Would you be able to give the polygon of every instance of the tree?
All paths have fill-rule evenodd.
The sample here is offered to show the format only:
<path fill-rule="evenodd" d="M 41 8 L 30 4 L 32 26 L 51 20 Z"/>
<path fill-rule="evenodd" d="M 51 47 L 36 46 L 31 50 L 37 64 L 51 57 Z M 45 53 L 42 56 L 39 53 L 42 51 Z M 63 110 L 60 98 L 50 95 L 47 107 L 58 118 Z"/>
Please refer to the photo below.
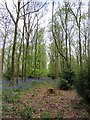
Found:
<path fill-rule="evenodd" d="M 20 8 L 20 2 L 21 4 L 20 0 L 18 0 L 18 6 L 17 10 L 16 21 L 14 18 L 12 14 L 8 8 L 7 4 L 5 1 L 5 5 L 8 12 L 14 24 L 15 29 L 14 34 L 13 48 L 12 51 L 12 56 L 11 69 L 12 74 L 11 78 L 10 83 L 12 86 L 14 84 L 15 74 L 15 54 L 16 48 L 17 36 L 18 24 L 19 20 Z"/>
<path fill-rule="evenodd" d="M 68 1 L 67 3 L 66 1 L 64 4 L 64 8 L 63 6 L 61 10 L 59 7 L 59 14 L 58 14 L 60 17 L 62 27 L 65 33 L 65 37 L 66 51 L 66 58 L 67 68 L 68 66 L 68 17 L 69 9 L 68 11 L 69 5 Z M 63 15 L 64 17 L 65 18 L 62 17 Z"/>
<path fill-rule="evenodd" d="M 6 45 L 8 43 L 7 39 L 9 36 L 10 29 L 11 25 L 11 21 L 9 17 L 8 15 L 7 17 L 7 11 L 6 10 L 4 11 L 2 7 L 0 10 L 0 24 L 1 30 L 0 28 L 1 34 L 1 38 L 3 39 L 2 48 L 2 75 L 4 72 L 4 68 L 5 68 L 4 64 L 5 60 L 4 62 L 5 55 L 5 51 Z"/>
<path fill-rule="evenodd" d="M 87 55 L 85 55 L 85 60 L 84 57 L 83 52 L 83 48 L 85 48 L 85 54 L 87 54 L 86 51 L 87 41 L 86 43 L 87 36 L 86 31 L 85 33 L 86 29 L 85 27 L 84 29 L 83 22 L 87 20 L 86 19 L 85 17 L 87 17 L 86 14 L 82 13 L 82 2 L 79 1 L 77 5 L 77 7 L 75 3 L 65 2 L 60 6 L 60 3 L 58 9 L 54 14 L 54 1 L 52 4 L 52 33 L 53 39 L 55 43 L 55 44 L 60 56 L 61 56 L 60 61 L 62 57 L 62 65 L 64 65 L 66 70 L 66 68 L 70 69 L 69 68 L 71 69 L 74 68 L 73 63 L 73 62 L 76 61 L 76 57 L 77 59 L 77 67 L 78 65 L 77 70 L 78 68 L 78 67 L 82 68 L 82 66 L 84 62 L 87 57 Z M 83 43 L 83 38 L 85 41 L 85 46 Z M 65 65 L 67 62 L 67 66 Z M 74 4 L 74 9 L 73 7 Z M 76 53 L 75 55 L 73 54 Z M 84 30 L 85 28 L 85 32 Z M 63 66 L 62 68 L 64 68 Z M 63 69 L 62 70 L 63 72 Z"/>
<path fill-rule="evenodd" d="M 36 31 L 35 44 L 35 52 L 34 56 L 35 54 L 34 59 L 35 63 L 34 64 L 34 81 L 36 77 L 36 70 L 37 64 L 36 66 L 37 58 L 37 44 L 38 40 L 37 42 L 38 38 L 38 25 L 39 27 L 38 20 L 38 15 L 36 13 L 37 21 L 37 26 Z"/>
<path fill-rule="evenodd" d="M 25 52 L 24 56 L 25 54 L 24 58 L 25 56 L 24 60 L 25 58 L 24 63 L 25 63 L 24 68 L 24 80 L 28 79 L 26 78 L 30 76 L 28 71 L 30 70 L 29 61 L 30 56 L 29 51 L 30 50 L 32 49 L 29 47 L 33 47 L 35 44 L 35 49 L 34 47 L 35 51 L 34 59 L 34 63 L 33 68 L 34 66 L 34 74 L 36 74 L 36 63 L 37 59 L 36 61 L 37 57 L 36 58 L 37 54 L 37 48 L 38 32 L 38 27 L 40 26 L 40 22 L 38 22 L 42 19 L 43 15 L 43 10 L 40 9 L 43 8 L 46 3 L 45 3 L 43 6 L 41 2 L 37 2 L 33 1 L 34 2 L 29 2 L 28 6 L 27 4 L 27 8 L 26 10 L 24 6 L 23 9 L 23 15 L 24 13 L 23 19 L 24 19 L 25 35 L 26 43 L 24 47 L 25 48 Z M 30 10 L 32 11 L 33 8 L 33 11 L 36 11 L 34 12 L 29 12 Z M 40 12 L 38 11 L 41 10 Z M 32 63 L 33 64 L 33 61 Z"/>
<path fill-rule="evenodd" d="M 22 48 L 22 43 L 24 40 L 24 25 L 23 28 L 22 36 L 21 37 L 19 33 L 19 38 L 20 36 L 19 40 L 20 39 L 19 52 L 17 56 L 17 62 L 16 60 L 17 65 L 17 69 L 16 73 L 17 71 L 16 76 L 16 82 L 18 85 L 18 78 L 20 74 L 19 70 L 20 72 L 20 67 L 19 69 L 20 65 L 20 58 L 21 54 L 22 50 L 21 52 Z"/>
<path fill-rule="evenodd" d="M 89 0 L 88 5 L 88 26 L 89 24 L 88 31 L 88 82 L 90 79 L 90 0 Z M 90 82 L 89 81 L 89 83 L 90 83 Z"/>
<path fill-rule="evenodd" d="M 42 10 L 47 3 L 46 2 L 43 4 L 40 2 L 30 1 L 26 1 L 26 4 L 23 0 L 23 2 L 18 0 L 17 4 L 16 5 L 13 0 L 13 3 L 16 13 L 14 13 L 15 15 L 14 17 L 11 11 L 8 7 L 6 0 L 5 3 L 5 7 L 13 23 L 14 27 L 13 46 L 12 44 L 12 53 L 11 57 L 12 57 L 10 68 L 11 70 L 11 74 L 10 85 L 14 85 L 15 81 L 15 77 L 16 77 L 16 81 L 18 84 L 18 77 L 19 75 L 23 77 L 21 78 L 25 81 L 29 75 L 28 73 L 29 67 L 29 52 L 30 44 L 33 43 L 34 40 L 36 36 L 36 15 L 37 13 L 41 14 L 37 17 L 39 17 L 38 21 L 42 16 L 43 18 L 43 16 L 42 12 L 38 12 Z M 5 41 L 4 39 L 3 50 L 4 52 L 5 45 Z M 21 58 L 22 60 L 22 71 L 21 68 Z M 24 27 L 20 28 L 22 24 L 22 26 Z M 22 72 L 22 75 L 19 74 L 21 74 L 20 71 Z M 39 24 L 38 25 L 39 27 Z M 9 57 L 9 54 L 8 55 Z"/>
<path fill-rule="evenodd" d="M 82 17 L 81 12 L 82 2 L 80 2 L 79 1 L 78 6 L 76 14 L 72 9 L 70 6 L 69 9 L 70 13 L 74 16 L 76 23 L 76 24 L 78 28 L 78 38 L 79 42 L 78 40 L 79 44 L 79 59 L 80 67 L 82 67 L 82 52 L 81 39 L 81 19 Z"/>
<path fill-rule="evenodd" d="M 53 78 L 57 78 L 59 75 L 60 71 L 60 67 L 61 63 L 59 59 L 59 56 L 58 51 L 56 47 L 54 42 L 52 42 L 49 47 L 49 55 L 50 59 L 49 68 L 48 67 L 49 71 L 49 76 L 51 76 Z"/>
<path fill-rule="evenodd" d="M 54 13 L 54 2 L 52 2 L 52 33 L 55 43 L 56 46 L 61 57 L 63 57 L 66 61 L 66 58 L 61 52 L 58 46 L 56 36 L 55 35 L 54 26 L 53 22 L 54 24 L 54 15 L 53 17 Z"/>
<path fill-rule="evenodd" d="M 60 6 L 60 4 L 58 4 L 58 10 L 56 12 L 52 17 L 52 34 L 57 48 L 59 53 L 62 58 L 62 61 L 64 61 L 64 65 L 67 67 L 71 66 L 71 43 L 72 45 L 71 34 L 74 33 L 70 31 L 73 31 L 74 26 L 72 21 L 72 17 L 70 17 L 69 6 L 69 2 L 64 2 L 64 5 Z M 53 15 L 54 4 L 53 2 L 52 13 Z M 62 51 L 63 47 L 65 52 L 62 52 Z"/>

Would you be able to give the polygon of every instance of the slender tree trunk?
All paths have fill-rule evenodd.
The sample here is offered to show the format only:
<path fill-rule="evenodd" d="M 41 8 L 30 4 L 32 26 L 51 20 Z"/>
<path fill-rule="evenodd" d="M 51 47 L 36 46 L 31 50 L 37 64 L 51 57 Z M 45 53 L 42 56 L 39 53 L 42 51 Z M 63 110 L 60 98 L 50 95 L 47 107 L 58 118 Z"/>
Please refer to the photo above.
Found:
<path fill-rule="evenodd" d="M 79 28 L 79 50 L 80 62 L 80 67 L 82 67 L 82 52 L 81 39 L 81 34 L 80 25 Z"/>
<path fill-rule="evenodd" d="M 61 50 L 62 55 L 63 53 L 63 42 L 64 38 L 63 29 L 62 32 L 62 36 L 61 45 L 61 49 L 60 47 Z M 64 60 L 61 56 L 61 73 L 63 71 L 64 65 Z"/>
<path fill-rule="evenodd" d="M 39 74 L 39 77 L 43 76 L 41 74 L 41 55 L 38 57 L 40 57 L 38 61 Z M 38 54 L 42 54 L 41 53 L 40 43 L 39 42 L 37 48 L 38 46 Z"/>
<path fill-rule="evenodd" d="M 36 35 L 35 46 L 35 51 L 34 64 L 34 81 L 36 78 L 36 73 L 37 61 L 37 37 Z M 37 32 L 38 32 L 38 31 L 37 30 Z"/>
<path fill-rule="evenodd" d="M 2 83 L 2 55 L 0 55 L 0 79 Z M 1 82 L 0 89 L 0 93 L 1 91 L 0 95 L 2 95 L 2 84 Z M 2 104 L 1 102 L 0 106 Z M 1 52 L 1 48 L 0 50 Z M 1 118 L 2 118 L 2 117 L 1 116 Z"/>
<path fill-rule="evenodd" d="M 36 78 L 36 70 L 37 64 L 36 66 L 37 58 L 37 39 L 36 37 L 35 47 L 35 51 L 34 64 L 34 81 Z"/>
<path fill-rule="evenodd" d="M 19 67 L 20 61 L 21 51 L 23 38 L 23 33 L 24 33 L 23 31 L 21 41 L 19 49 L 19 53 L 17 61 L 17 69 L 16 80 L 16 84 L 18 84 L 19 71 L 20 68 Z"/>
<path fill-rule="evenodd" d="M 77 61 L 77 65 L 79 68 L 79 59 L 78 54 L 76 55 Z"/>
<path fill-rule="evenodd" d="M 56 78 L 57 74 L 57 62 L 56 64 L 57 60 L 56 61 L 57 57 L 56 50 L 56 45 L 55 47 L 55 54 L 54 52 L 55 56 L 55 62 L 54 60 L 55 64 L 54 62 L 55 66 L 55 73 L 54 77 Z"/>
<path fill-rule="evenodd" d="M 88 81 L 90 81 L 90 0 L 89 0 L 88 7 L 88 27 L 89 25 L 88 30 Z M 90 82 L 89 83 L 90 85 Z"/>
<path fill-rule="evenodd" d="M 3 72 L 4 61 L 4 57 L 5 51 L 4 52 L 5 49 L 6 41 L 7 33 L 6 29 L 7 27 L 7 23 L 5 21 L 5 32 L 3 44 L 2 53 L 2 74 Z"/>
<path fill-rule="evenodd" d="M 29 36 L 30 33 L 27 34 L 27 40 L 26 38 L 27 42 L 26 45 L 26 49 L 25 62 L 25 66 L 24 70 L 25 68 L 24 75 L 24 81 L 26 81 L 27 77 L 27 71 L 28 73 L 27 69 L 28 59 L 28 52 L 29 44 L 29 40 L 30 34 Z"/>
<path fill-rule="evenodd" d="M 71 46 L 70 35 L 69 37 L 69 54 L 70 60 L 69 58 L 70 68 L 71 66 Z"/>
<path fill-rule="evenodd" d="M 9 70 L 10 72 L 11 73 L 11 58 L 10 54 L 11 48 L 11 44 L 9 47 L 7 60 L 6 70 Z M 9 76 L 9 81 L 11 78 L 11 74 Z"/>
<path fill-rule="evenodd" d="M 14 39 L 13 48 L 12 53 L 12 57 L 11 68 L 12 66 L 11 70 L 12 74 L 10 82 L 10 85 L 14 85 L 15 72 L 15 67 L 14 69 L 15 61 L 15 51 L 16 45 L 17 33 L 17 23 L 15 26 Z"/>
<path fill-rule="evenodd" d="M 18 1 L 18 11 L 16 20 L 15 25 L 14 37 L 14 41 L 12 51 L 12 58 L 11 67 L 11 71 L 12 75 L 11 76 L 10 85 L 14 85 L 15 73 L 15 54 L 16 46 L 17 36 L 18 24 L 19 18 L 20 8 L 20 4 L 19 0 Z"/>
<path fill-rule="evenodd" d="M 86 34 L 85 36 L 85 56 L 87 56 L 87 41 L 86 43 L 87 39 Z"/>
<path fill-rule="evenodd" d="M 7 70 L 10 66 L 10 56 L 11 46 L 10 44 L 9 48 L 7 60 Z"/>
<path fill-rule="evenodd" d="M 3 69 L 4 61 L 4 57 L 5 51 L 4 53 L 6 41 L 6 33 L 5 35 L 3 44 L 2 53 L 2 72 L 3 74 Z"/>
<path fill-rule="evenodd" d="M 24 53 L 25 55 L 24 48 L 25 50 L 24 45 L 24 25 L 23 28 L 23 33 L 22 38 L 23 42 L 22 40 L 23 44 L 22 42 L 23 46 L 22 44 L 23 49 L 22 62 L 22 79 L 24 82 L 24 59 L 25 59 L 24 55 L 25 57 Z"/>
<path fill-rule="evenodd" d="M 68 40 L 67 27 L 68 16 L 67 9 L 67 4 L 66 6 L 66 12 L 65 23 L 65 27 L 66 25 L 65 30 L 65 34 L 66 46 L 66 62 L 68 68 Z"/>
<path fill-rule="evenodd" d="M 35 51 L 34 64 L 34 81 L 36 77 L 36 73 L 37 61 L 37 47 L 38 35 L 38 17 L 36 13 L 37 19 L 37 28 L 36 33 L 35 46 Z"/>
<path fill-rule="evenodd" d="M 23 41 L 23 50 L 22 63 L 22 79 L 24 82 L 24 39 Z"/>

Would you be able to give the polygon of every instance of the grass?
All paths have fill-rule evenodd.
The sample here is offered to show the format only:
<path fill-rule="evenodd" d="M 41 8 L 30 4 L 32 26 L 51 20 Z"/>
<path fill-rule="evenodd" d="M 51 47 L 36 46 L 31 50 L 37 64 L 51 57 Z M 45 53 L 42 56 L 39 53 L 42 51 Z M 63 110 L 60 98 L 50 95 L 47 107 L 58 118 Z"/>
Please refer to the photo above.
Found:
<path fill-rule="evenodd" d="M 3 100 L 10 103 L 13 102 L 13 103 L 16 102 L 16 99 L 20 98 L 19 94 L 20 96 L 19 92 L 14 92 L 13 90 L 11 91 L 8 89 L 7 91 L 3 90 L 2 95 L 2 100 Z"/>
<path fill-rule="evenodd" d="M 4 105 L 6 104 L 2 105 L 2 110 L 7 112 L 9 108 L 8 109 L 8 105 Z"/>
<path fill-rule="evenodd" d="M 34 111 L 34 107 L 32 106 L 25 106 L 24 109 L 22 109 L 20 113 L 23 118 L 26 119 L 26 120 L 31 118 Z"/>
<path fill-rule="evenodd" d="M 41 99 L 40 99 L 38 104 L 41 105 L 43 105 L 45 102 L 45 100 Z"/>
<path fill-rule="evenodd" d="M 57 110 L 56 117 L 57 118 L 62 118 L 62 114 L 60 110 Z"/>
<path fill-rule="evenodd" d="M 49 111 L 47 110 L 45 110 L 41 112 L 40 117 L 41 118 L 51 118 L 51 115 Z"/>

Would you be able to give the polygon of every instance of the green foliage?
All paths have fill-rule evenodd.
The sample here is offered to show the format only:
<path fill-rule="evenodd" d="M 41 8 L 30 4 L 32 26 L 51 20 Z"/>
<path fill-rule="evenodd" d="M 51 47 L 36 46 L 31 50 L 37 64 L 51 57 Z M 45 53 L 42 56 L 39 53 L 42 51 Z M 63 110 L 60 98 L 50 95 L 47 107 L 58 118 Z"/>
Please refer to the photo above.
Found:
<path fill-rule="evenodd" d="M 54 75 L 51 76 L 53 80 L 54 79 L 57 77 Z"/>
<path fill-rule="evenodd" d="M 67 80 L 66 80 L 62 78 L 60 78 L 58 85 L 60 89 L 67 90 L 71 87 L 70 86 Z"/>
<path fill-rule="evenodd" d="M 72 69 L 68 67 L 69 68 L 64 68 L 60 77 L 59 83 L 58 84 L 60 89 L 68 90 L 72 85 L 74 81 L 74 77 L 75 75 Z"/>
<path fill-rule="evenodd" d="M 57 110 L 57 114 L 56 118 L 62 118 L 62 115 L 61 111 Z"/>
<path fill-rule="evenodd" d="M 16 102 L 16 100 L 20 97 L 18 92 L 11 91 L 10 89 L 6 89 L 2 91 L 2 97 L 3 95 L 2 99 L 7 102 L 11 103 L 12 102 Z"/>
<path fill-rule="evenodd" d="M 72 83 L 73 85 L 75 75 L 73 71 L 70 67 L 66 67 L 68 68 L 64 68 L 62 72 L 61 77 L 67 81 L 70 86 L 72 86 Z"/>
<path fill-rule="evenodd" d="M 58 50 L 57 49 L 55 45 L 55 42 L 52 42 L 49 47 L 50 51 L 49 49 L 50 53 L 49 51 L 50 62 L 48 66 L 48 75 L 50 78 L 51 76 L 53 80 L 54 79 L 58 77 L 60 70 L 60 60 L 58 56 L 59 56 Z"/>
<path fill-rule="evenodd" d="M 40 117 L 41 118 L 50 118 L 50 112 L 47 110 L 43 111 L 42 110 Z"/>
<path fill-rule="evenodd" d="M 47 58 L 45 45 L 43 37 L 44 34 L 42 33 L 44 32 L 42 28 L 39 32 L 41 33 L 38 33 L 39 36 L 37 44 L 36 60 L 36 69 L 35 66 L 35 50 L 33 46 L 34 45 L 30 46 L 29 50 L 30 49 L 29 51 L 31 52 L 28 54 L 29 63 L 28 61 L 28 66 L 31 66 L 29 67 L 28 68 L 27 74 L 29 78 L 29 76 L 32 77 L 42 77 L 47 75 L 47 67 L 46 66 Z M 34 67 L 35 69 L 35 74 L 34 71 Z"/>
<path fill-rule="evenodd" d="M 45 102 L 45 100 L 41 99 L 39 102 L 40 105 L 43 105 Z"/>
<path fill-rule="evenodd" d="M 33 81 L 32 84 L 32 86 L 36 86 L 38 83 L 35 81 Z"/>
<path fill-rule="evenodd" d="M 22 112 L 21 110 L 20 114 L 24 119 L 26 119 L 26 120 L 31 118 L 34 111 L 35 111 L 33 106 L 25 106 L 23 110 L 22 108 Z"/>
<path fill-rule="evenodd" d="M 7 79 L 8 80 L 12 79 L 11 78 L 11 68 L 9 66 L 8 68 L 5 72 L 4 74 L 3 72 L 3 77 Z"/>
<path fill-rule="evenodd" d="M 2 105 L 2 110 L 6 112 L 8 111 L 8 106 L 6 105 Z"/>
<path fill-rule="evenodd" d="M 10 103 L 12 102 L 16 102 L 17 97 L 18 98 L 16 93 L 11 94 L 10 97 L 8 93 L 8 96 L 5 96 L 5 100 Z"/>
<path fill-rule="evenodd" d="M 89 101 L 90 103 L 90 80 L 88 78 L 88 73 L 87 69 L 83 68 L 85 69 L 81 69 L 78 74 L 75 86 L 76 86 L 76 89 L 78 93 L 85 101 L 87 103 L 90 105 Z"/>

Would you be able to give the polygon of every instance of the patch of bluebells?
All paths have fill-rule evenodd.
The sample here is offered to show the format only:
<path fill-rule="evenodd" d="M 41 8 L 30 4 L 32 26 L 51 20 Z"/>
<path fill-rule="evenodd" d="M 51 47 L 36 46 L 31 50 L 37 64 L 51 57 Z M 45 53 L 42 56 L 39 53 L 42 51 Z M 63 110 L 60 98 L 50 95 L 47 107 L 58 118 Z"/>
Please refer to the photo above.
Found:
<path fill-rule="evenodd" d="M 18 81 L 18 85 L 10 86 L 9 85 L 10 81 L 7 80 L 3 80 L 2 83 L 2 91 L 3 99 L 8 101 L 9 102 L 15 102 L 18 97 L 19 99 L 20 93 L 21 92 L 25 92 L 26 90 L 30 90 L 29 89 L 37 84 L 39 84 L 43 82 L 48 82 L 46 81 L 51 82 L 51 79 L 42 78 L 40 79 L 37 78 L 34 82 L 34 80 L 35 79 L 31 78 L 29 79 L 24 82 L 21 80 Z M 53 80 L 52 82 L 54 82 Z"/>
<path fill-rule="evenodd" d="M 32 87 L 32 84 L 30 83 L 28 84 L 23 82 L 21 83 L 17 84 L 19 85 L 9 86 L 9 84 L 3 84 L 2 91 L 2 99 L 8 102 L 15 102 L 18 97 L 19 99 L 20 93 L 21 92 L 28 90 Z"/>

